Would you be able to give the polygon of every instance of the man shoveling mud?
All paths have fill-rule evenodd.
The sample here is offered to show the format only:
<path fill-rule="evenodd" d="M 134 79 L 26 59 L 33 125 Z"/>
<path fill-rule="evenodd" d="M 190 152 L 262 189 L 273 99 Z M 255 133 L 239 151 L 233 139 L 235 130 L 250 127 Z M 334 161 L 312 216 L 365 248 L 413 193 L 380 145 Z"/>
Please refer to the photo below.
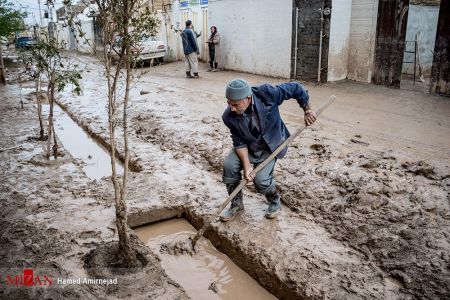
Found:
<path fill-rule="evenodd" d="M 223 181 L 226 185 L 229 195 L 238 186 L 241 180 L 241 170 L 243 170 L 245 179 L 254 182 L 257 191 L 265 196 L 270 203 L 265 216 L 270 219 L 275 218 L 281 210 L 280 196 L 276 190 L 273 174 L 276 158 L 281 158 L 287 153 L 287 147 L 281 152 L 257 174 L 253 174 L 253 167 L 261 163 L 280 145 L 288 138 L 290 134 L 281 118 L 278 107 L 285 100 L 295 98 L 305 114 L 305 122 L 307 126 L 312 125 L 316 119 L 315 113 L 310 109 L 308 92 L 299 83 L 293 82 L 273 86 L 266 84 L 251 88 L 246 81 L 241 79 L 234 79 L 227 84 L 226 95 L 228 106 L 222 117 L 225 124 L 230 130 L 233 143 L 233 148 L 225 160 L 223 172 Z M 236 215 L 244 210 L 242 190 L 232 199 L 231 206 L 219 217 L 224 222 L 232 220 Z"/>

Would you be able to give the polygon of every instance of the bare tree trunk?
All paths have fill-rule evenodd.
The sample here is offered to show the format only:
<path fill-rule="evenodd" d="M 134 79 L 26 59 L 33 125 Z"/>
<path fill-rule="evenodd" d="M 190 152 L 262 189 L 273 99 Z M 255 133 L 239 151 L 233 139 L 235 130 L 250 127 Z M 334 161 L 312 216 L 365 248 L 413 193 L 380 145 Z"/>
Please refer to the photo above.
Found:
<path fill-rule="evenodd" d="M 2 46 L 0 42 L 0 83 L 5 84 L 6 84 L 5 70 L 3 56 L 2 50 Z"/>
<path fill-rule="evenodd" d="M 58 145 L 57 141 L 56 132 L 54 128 L 54 122 L 52 122 L 52 127 L 54 143 L 53 148 L 52 146 L 54 158 L 57 159 L 58 153 Z"/>
<path fill-rule="evenodd" d="M 127 264 L 131 264 L 135 259 L 135 255 L 131 248 L 127 231 L 127 215 L 126 194 L 127 190 L 128 168 L 129 160 L 128 137 L 127 106 L 128 108 L 129 93 L 131 77 L 130 58 L 130 47 L 128 43 L 125 50 L 125 58 L 126 74 L 125 91 L 123 107 L 123 127 L 124 149 L 125 153 L 124 170 L 121 192 L 119 200 L 119 205 L 121 213 L 117 218 L 118 226 L 122 227 L 118 234 L 122 234 L 122 238 L 119 238 L 119 252 Z M 126 23 L 124 35 L 128 40 L 128 26 Z M 125 14 L 128 14 L 128 7 L 126 7 Z"/>
<path fill-rule="evenodd" d="M 20 91 L 20 100 L 22 110 L 24 108 L 22 96 L 22 85 L 21 76 L 20 72 L 18 76 Z M 0 47 L 1 49 L 1 44 Z"/>
<path fill-rule="evenodd" d="M 115 136 L 115 123 L 116 101 L 116 93 L 117 85 L 120 75 L 120 70 L 124 56 L 123 54 L 119 57 L 119 61 L 115 68 L 114 73 L 111 77 L 111 57 L 108 55 L 106 47 L 103 52 L 108 85 L 108 116 L 111 151 L 112 180 L 114 189 L 114 193 L 116 214 L 116 227 L 118 232 L 119 242 L 118 256 L 122 265 L 127 266 L 132 266 L 136 259 L 135 253 L 131 248 L 127 222 L 127 209 L 125 200 L 126 192 L 126 185 L 128 170 L 128 143 L 125 144 L 125 161 L 123 182 L 122 180 L 122 187 L 117 176 L 115 145 L 116 147 Z M 111 33 L 105 28 L 104 34 L 107 35 Z M 124 136 L 128 132 L 124 128 Z M 124 116 L 126 119 L 126 112 Z"/>
<path fill-rule="evenodd" d="M 48 87 L 49 108 L 48 125 L 48 134 L 47 147 L 47 151 L 46 155 L 47 159 L 50 159 L 52 134 L 56 134 L 53 131 L 53 104 L 55 85 L 55 75 L 53 71 L 50 78 L 50 81 Z"/>
<path fill-rule="evenodd" d="M 40 78 L 38 77 L 35 84 L 36 86 L 36 94 L 37 106 L 38 116 L 40 128 L 40 140 L 44 140 L 44 129 L 42 117 L 42 105 L 40 97 Z"/>

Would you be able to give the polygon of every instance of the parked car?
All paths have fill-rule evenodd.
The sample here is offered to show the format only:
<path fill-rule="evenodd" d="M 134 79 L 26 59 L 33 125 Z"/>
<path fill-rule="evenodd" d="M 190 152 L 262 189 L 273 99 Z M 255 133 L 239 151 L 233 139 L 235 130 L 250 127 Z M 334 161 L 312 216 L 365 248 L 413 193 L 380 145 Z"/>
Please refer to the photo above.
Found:
<path fill-rule="evenodd" d="M 23 36 L 25 37 L 17 37 L 15 43 L 16 50 L 17 49 L 29 49 L 36 45 L 37 44 L 36 40 L 31 37 L 27 36 Z"/>
<path fill-rule="evenodd" d="M 148 61 L 162 61 L 162 59 L 166 54 L 166 48 L 165 44 L 161 41 L 159 41 L 156 37 L 143 34 L 140 39 L 138 44 L 131 48 L 131 52 L 137 63 L 144 63 Z M 115 40 L 112 47 L 112 51 L 110 53 L 113 59 L 118 59 L 121 49 L 121 45 L 122 37 L 118 36 Z"/>

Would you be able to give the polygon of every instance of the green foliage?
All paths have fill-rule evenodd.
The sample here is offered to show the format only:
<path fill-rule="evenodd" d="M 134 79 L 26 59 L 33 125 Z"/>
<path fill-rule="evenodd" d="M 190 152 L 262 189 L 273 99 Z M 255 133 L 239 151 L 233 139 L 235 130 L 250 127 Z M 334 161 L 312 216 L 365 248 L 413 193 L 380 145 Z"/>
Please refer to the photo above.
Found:
<path fill-rule="evenodd" d="M 20 56 L 25 64 L 34 64 L 36 77 L 42 75 L 48 78 L 50 84 L 54 85 L 55 89 L 59 92 L 63 91 L 69 83 L 73 88 L 73 92 L 80 94 L 81 90 L 79 83 L 81 76 L 81 70 L 69 59 L 64 58 L 61 53 L 63 46 L 56 38 L 46 35 L 31 49 L 21 52 Z M 53 74 L 54 81 L 52 82 L 52 76 Z"/>
<path fill-rule="evenodd" d="M 0 36 L 7 37 L 16 32 L 24 29 L 25 27 L 23 19 L 25 18 L 27 14 L 19 10 L 15 9 L 13 4 L 7 0 L 0 0 Z"/>
<path fill-rule="evenodd" d="M 114 44 L 116 37 L 120 37 L 120 49 L 109 49 L 110 52 L 115 51 L 120 57 L 116 60 L 119 62 L 118 66 L 123 66 L 123 62 L 127 62 L 133 64 L 136 57 L 132 55 L 130 49 L 138 49 L 142 41 L 142 35 L 151 36 L 156 34 L 160 21 L 156 19 L 154 15 L 149 10 L 144 0 L 95 0 L 96 7 L 92 8 L 92 12 L 97 12 L 96 15 L 101 24 L 104 29 L 103 34 L 103 40 L 104 44 L 110 47 Z M 125 53 L 129 53 L 130 57 L 125 57 Z"/>

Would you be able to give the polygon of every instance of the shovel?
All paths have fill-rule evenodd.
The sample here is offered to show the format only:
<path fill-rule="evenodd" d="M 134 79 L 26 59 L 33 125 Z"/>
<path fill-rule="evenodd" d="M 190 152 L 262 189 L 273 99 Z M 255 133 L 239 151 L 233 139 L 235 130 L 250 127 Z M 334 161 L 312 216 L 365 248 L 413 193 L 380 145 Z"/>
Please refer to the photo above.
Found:
<path fill-rule="evenodd" d="M 194 249 L 196 244 L 199 239 L 203 234 L 206 229 L 223 210 L 237 194 L 249 182 L 245 179 L 244 179 L 221 205 L 217 210 L 216 213 L 209 218 L 200 229 L 196 235 L 192 239 L 192 245 Z M 273 153 L 254 169 L 252 173 L 256 174 L 262 169 L 273 159 L 287 146 L 289 145 L 291 141 L 297 137 L 301 132 L 308 127 L 304 125 L 300 128 L 280 145 Z M 332 95 L 327 102 L 320 106 L 316 113 L 317 118 L 329 105 L 333 103 L 337 96 Z"/>

